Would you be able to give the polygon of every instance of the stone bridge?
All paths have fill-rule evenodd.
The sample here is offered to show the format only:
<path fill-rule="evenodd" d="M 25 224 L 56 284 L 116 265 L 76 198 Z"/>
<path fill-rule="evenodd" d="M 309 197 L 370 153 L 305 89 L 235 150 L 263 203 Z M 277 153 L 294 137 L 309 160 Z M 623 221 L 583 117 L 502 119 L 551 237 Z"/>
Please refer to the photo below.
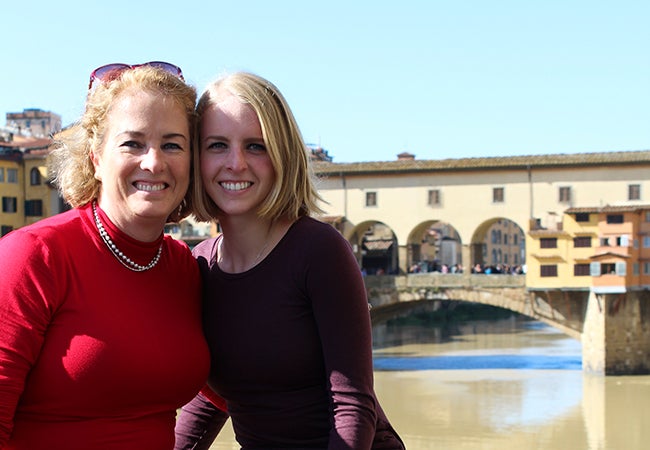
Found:
<path fill-rule="evenodd" d="M 394 276 L 389 275 L 369 276 L 365 278 L 373 323 L 384 321 L 413 306 L 413 302 L 464 301 L 485 304 L 511 310 L 547 324 L 582 342 L 583 370 L 608 375 L 650 374 L 650 295 L 647 291 L 631 292 L 620 294 L 599 294 L 584 290 L 531 290 L 526 288 L 525 275 L 444 274 L 435 272 Z"/>

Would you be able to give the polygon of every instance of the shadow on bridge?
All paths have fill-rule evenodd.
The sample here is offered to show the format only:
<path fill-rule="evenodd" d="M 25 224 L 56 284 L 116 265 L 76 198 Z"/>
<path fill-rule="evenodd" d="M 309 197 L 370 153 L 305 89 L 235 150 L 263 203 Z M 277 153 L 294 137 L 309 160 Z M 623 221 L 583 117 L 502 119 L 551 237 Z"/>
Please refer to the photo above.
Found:
<path fill-rule="evenodd" d="M 581 339 L 589 297 L 589 291 L 567 290 L 534 291 L 526 289 L 526 277 L 521 275 L 489 274 L 491 275 L 465 273 L 459 274 L 446 274 L 434 272 L 414 274 L 366 276 L 365 281 L 369 302 L 372 307 L 371 316 L 373 323 L 379 323 L 399 315 L 423 302 L 462 301 L 489 305 L 513 311 L 546 323 L 574 338 Z"/>

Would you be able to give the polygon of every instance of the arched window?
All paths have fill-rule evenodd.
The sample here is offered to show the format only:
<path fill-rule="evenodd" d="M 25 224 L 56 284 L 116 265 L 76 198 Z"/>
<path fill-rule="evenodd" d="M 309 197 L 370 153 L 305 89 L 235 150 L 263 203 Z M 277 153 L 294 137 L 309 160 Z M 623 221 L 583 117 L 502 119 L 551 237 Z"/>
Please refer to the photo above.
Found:
<path fill-rule="evenodd" d="M 30 172 L 30 184 L 33 185 L 40 185 L 41 183 L 41 176 L 40 171 L 36 168 L 32 168 Z"/>

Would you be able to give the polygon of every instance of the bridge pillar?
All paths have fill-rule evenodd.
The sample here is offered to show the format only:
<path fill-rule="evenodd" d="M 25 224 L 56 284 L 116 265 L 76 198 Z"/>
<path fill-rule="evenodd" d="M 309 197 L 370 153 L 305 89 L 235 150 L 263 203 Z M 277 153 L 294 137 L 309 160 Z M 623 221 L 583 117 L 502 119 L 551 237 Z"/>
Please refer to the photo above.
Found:
<path fill-rule="evenodd" d="M 584 371 L 608 375 L 621 375 L 650 374 L 650 294 L 646 291 L 638 291 L 614 294 L 601 294 L 590 292 L 582 335 L 583 367 Z"/>
<path fill-rule="evenodd" d="M 464 269 L 467 274 L 471 273 L 471 269 L 474 265 L 471 259 L 471 249 L 470 245 L 464 244 L 463 244 L 461 248 L 461 259 Z"/>
<path fill-rule="evenodd" d="M 409 255 L 408 252 L 408 245 L 399 245 L 398 248 L 398 253 L 397 257 L 399 274 L 407 274 L 408 272 Z"/>

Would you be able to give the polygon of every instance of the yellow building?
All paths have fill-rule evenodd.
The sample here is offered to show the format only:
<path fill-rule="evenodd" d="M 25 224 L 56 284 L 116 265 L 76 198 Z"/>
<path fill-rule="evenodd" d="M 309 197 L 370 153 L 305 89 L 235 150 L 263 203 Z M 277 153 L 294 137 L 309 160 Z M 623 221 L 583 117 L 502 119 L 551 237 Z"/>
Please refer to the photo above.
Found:
<path fill-rule="evenodd" d="M 56 214 L 64 209 L 56 191 L 48 182 L 46 163 L 47 151 L 51 139 L 31 139 L 10 143 L 4 142 L 0 143 L 0 196 L 2 200 L 2 208 L 0 212 L 0 237 L 13 230 L 35 222 L 43 218 Z"/>
<path fill-rule="evenodd" d="M 650 285 L 650 205 L 623 205 L 619 206 L 589 207 L 576 207 L 566 210 L 560 223 L 554 228 L 546 228 L 532 227 L 527 236 L 528 266 L 526 283 L 529 289 L 569 289 L 592 290 L 597 293 L 622 293 L 632 290 L 647 289 Z"/>
<path fill-rule="evenodd" d="M 24 224 L 28 225 L 42 219 L 56 214 L 66 209 L 57 191 L 51 184 L 48 176 L 46 162 L 47 154 L 46 150 L 29 152 L 23 156 L 24 172 L 24 190 L 25 194 L 24 209 Z"/>
<path fill-rule="evenodd" d="M 23 187 L 21 181 L 24 177 L 23 175 L 24 171 L 22 163 L 22 154 L 18 151 L 17 153 L 12 150 L 4 150 L 0 156 L 0 196 L 2 200 L 2 208 L 0 211 L 0 237 L 12 230 L 18 228 L 24 225 L 24 216 L 22 206 L 24 202 L 24 196 Z"/>

